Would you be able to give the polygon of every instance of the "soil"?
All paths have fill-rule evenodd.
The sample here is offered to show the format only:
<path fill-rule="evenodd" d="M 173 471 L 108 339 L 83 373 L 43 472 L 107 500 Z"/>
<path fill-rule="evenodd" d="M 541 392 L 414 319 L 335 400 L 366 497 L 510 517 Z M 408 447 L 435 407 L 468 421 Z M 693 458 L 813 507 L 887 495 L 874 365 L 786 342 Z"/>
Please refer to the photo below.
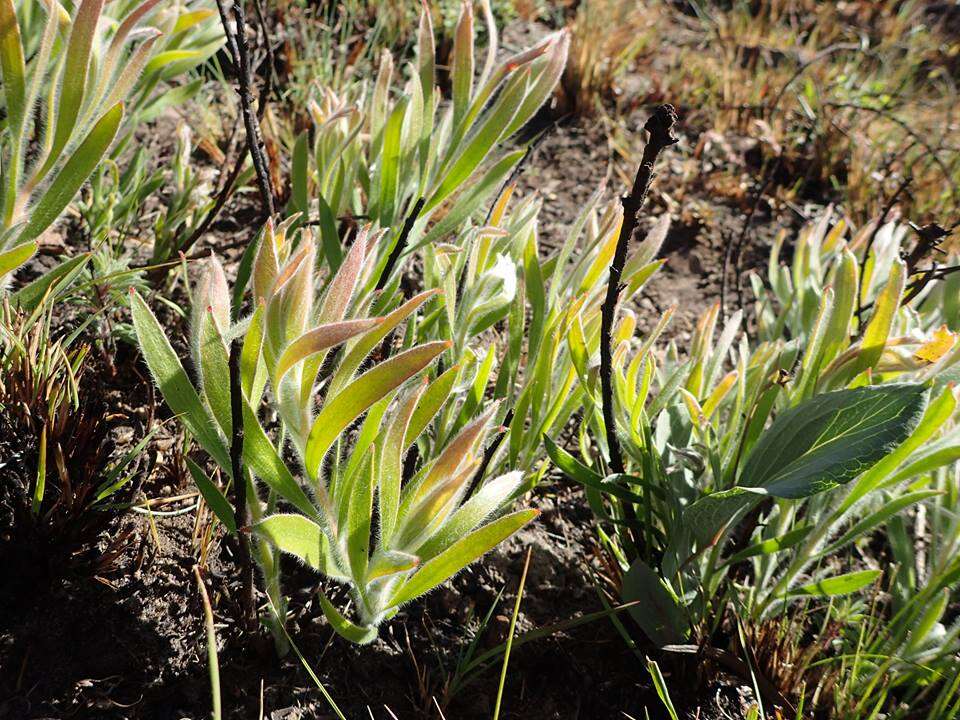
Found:
<path fill-rule="evenodd" d="M 319 579 L 290 564 L 285 575 L 292 616 L 289 634 L 347 718 L 490 718 L 499 680 L 500 659 L 457 683 L 472 641 L 478 653 L 504 642 L 526 551 L 530 551 L 530 567 L 518 622 L 518 634 L 604 610 L 592 516 L 579 492 L 553 476 L 535 490 L 531 503 L 542 511 L 538 521 L 439 590 L 398 614 L 372 645 L 356 648 L 335 635 L 322 619 L 315 596 Z M 0 607 L 0 720 L 54 718 L 197 719 L 209 717 L 211 704 L 202 610 L 193 571 L 203 549 L 192 512 L 176 516 L 127 515 L 123 523 L 133 532 L 115 571 L 105 577 L 69 580 L 33 597 L 29 609 L 13 614 Z M 660 213 L 671 212 L 674 221 L 661 253 L 668 264 L 650 284 L 636 308 L 641 332 L 651 326 L 665 307 L 678 306 L 669 332 L 681 342 L 688 339 L 698 316 L 719 298 L 725 243 L 739 234 L 752 199 L 748 191 L 717 193 L 709 167 L 744 161 L 728 141 L 704 145 L 693 127 L 688 129 L 659 172 L 640 231 L 646 230 Z M 512 648 L 500 717 L 531 720 L 666 717 L 643 661 L 644 649 L 631 650 L 610 620 L 603 618 Z M 335 717 L 293 652 L 279 660 L 267 633 L 246 634 L 238 630 L 234 555 L 216 532 L 205 554 L 206 581 L 215 608 L 224 717 L 282 719 Z M 533 153 L 521 178 L 521 193 L 538 192 L 545 199 L 540 240 L 544 248 L 557 247 L 582 205 L 605 177 L 612 189 L 632 170 L 609 152 L 606 127 L 591 118 L 557 123 Z M 742 681 L 723 676 L 706 664 L 660 662 L 683 717 L 741 717 L 749 697 Z M 176 470 L 176 438 L 161 435 L 152 445 L 159 469 L 141 487 L 146 497 L 169 497 L 192 490 Z M 777 228 L 799 222 L 796 211 L 775 212 L 760 202 L 752 224 L 744 267 L 755 265 Z M 132 404 L 147 400 L 139 374 L 128 370 L 122 391 Z M 638 127 L 650 108 L 639 108 L 625 126 Z M 756 181 L 745 169 L 743 188 L 752 188 Z M 189 500 L 161 507 L 168 512 L 189 505 Z"/>

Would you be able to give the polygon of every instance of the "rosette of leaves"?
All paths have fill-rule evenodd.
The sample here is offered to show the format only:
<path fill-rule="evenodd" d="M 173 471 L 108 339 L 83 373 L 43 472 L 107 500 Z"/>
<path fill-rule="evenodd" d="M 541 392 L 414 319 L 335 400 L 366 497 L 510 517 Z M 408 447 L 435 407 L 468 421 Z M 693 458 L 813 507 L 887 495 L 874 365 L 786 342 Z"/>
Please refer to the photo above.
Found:
<path fill-rule="evenodd" d="M 447 442 L 422 456 L 420 467 L 409 471 L 404 460 L 451 396 L 456 367 L 429 379 L 429 366 L 451 343 L 443 341 L 423 342 L 372 364 L 371 358 L 386 336 L 403 323 L 415 323 L 415 312 L 436 292 L 423 291 L 383 317 L 366 317 L 371 298 L 358 292 L 375 268 L 376 246 L 383 236 L 361 230 L 336 273 L 319 286 L 313 237 L 306 233 L 295 248 L 288 235 L 292 220 L 275 228 L 268 223 L 252 266 L 254 314 L 238 323 L 231 323 L 231 300 L 222 267 L 211 258 L 195 291 L 191 336 L 197 384 L 191 382 L 143 298 L 132 296 L 133 321 L 145 359 L 171 409 L 232 484 L 247 483 L 251 526 L 237 528 L 235 511 L 215 483 L 194 462 L 189 465 L 205 498 L 229 532 L 251 532 L 273 609 L 282 623 L 283 608 L 277 551 L 287 553 L 350 589 L 355 621 L 321 595 L 321 606 L 334 629 L 355 643 L 374 640 L 378 626 L 404 604 L 431 590 L 506 538 L 535 516 L 535 510 L 505 511 L 522 482 L 521 473 L 508 473 L 467 494 L 481 461 L 480 450 L 495 408 L 488 408 Z M 243 477 L 233 477 L 230 442 L 238 408 L 243 422 Z M 231 340 L 242 344 L 238 362 L 240 398 L 231 392 L 228 345 Z M 271 441 L 260 418 L 263 404 L 280 419 L 280 438 Z M 298 459 L 294 466 L 284 460 L 288 447 Z"/>
<path fill-rule="evenodd" d="M 318 88 L 308 105 L 314 128 L 297 136 L 292 153 L 292 193 L 289 210 L 319 219 L 324 258 L 335 269 L 343 259 L 335 219 L 350 214 L 369 217 L 388 233 L 376 251 L 379 271 L 372 279 L 382 287 L 395 290 L 400 281 L 399 261 L 409 253 L 454 235 L 499 189 L 524 156 L 524 149 L 503 150 L 551 96 L 566 62 L 569 41 L 566 32 L 552 34 L 531 47 L 498 61 L 498 33 L 487 3 L 483 3 L 488 45 L 482 61 L 477 57 L 473 3 L 464 2 L 456 25 L 449 74 L 452 100 L 443 102 L 438 87 L 434 31 L 429 10 L 422 11 L 417 37 L 416 60 L 401 74 L 390 51 L 383 52 L 371 90 L 361 83 L 344 89 Z M 402 231 L 406 220 L 410 225 L 408 232 Z"/>
<path fill-rule="evenodd" d="M 508 467 L 530 472 L 528 481 L 532 486 L 547 468 L 542 451 L 542 436 L 560 432 L 591 397 L 598 396 L 601 307 L 606 287 L 606 273 L 623 218 L 619 203 L 601 206 L 602 188 L 595 193 L 569 228 L 561 246 L 547 253 L 538 238 L 539 200 L 533 196 L 517 200 L 513 182 L 498 195 L 482 225 L 467 225 L 455 243 L 438 243 L 422 248 L 424 287 L 443 289 L 443 295 L 426 314 L 417 336 L 432 339 L 451 338 L 458 367 L 463 412 L 451 406 L 438 422 L 445 437 L 464 425 L 487 395 L 501 402 L 496 419 L 506 427 L 489 454 L 486 469 L 492 475 Z M 667 218 L 659 222 L 631 255 L 625 269 L 625 299 L 634 298 L 665 262 L 655 257 L 670 225 Z M 637 327 L 634 313 L 626 312 L 616 337 L 627 340 Z"/>

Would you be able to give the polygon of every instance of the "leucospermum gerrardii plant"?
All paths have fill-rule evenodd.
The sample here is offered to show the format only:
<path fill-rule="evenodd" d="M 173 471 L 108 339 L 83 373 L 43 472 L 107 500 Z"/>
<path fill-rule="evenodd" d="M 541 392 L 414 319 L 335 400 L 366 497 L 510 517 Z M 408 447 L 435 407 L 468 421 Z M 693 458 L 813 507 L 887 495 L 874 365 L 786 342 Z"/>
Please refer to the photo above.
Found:
<path fill-rule="evenodd" d="M 361 83 L 345 89 L 318 88 L 309 105 L 314 129 L 297 137 L 292 154 L 292 211 L 319 218 L 324 256 L 336 268 L 342 253 L 334 219 L 348 213 L 368 217 L 388 234 L 377 250 L 379 271 L 373 279 L 392 289 L 399 283 L 398 260 L 404 254 L 449 238 L 488 201 L 521 160 L 524 150 L 500 151 L 550 97 L 564 68 L 569 42 L 565 32 L 550 35 L 532 47 L 497 62 L 497 30 L 487 2 L 483 3 L 489 47 L 477 74 L 473 3 L 464 1 L 454 37 L 450 73 L 453 101 L 441 104 L 435 64 L 435 42 L 430 12 L 424 9 L 419 25 L 416 63 L 410 63 L 401 84 L 394 79 L 400 74 L 389 51 L 384 51 L 372 89 Z M 396 248 L 406 217 L 415 219 L 406 238 L 406 248 Z M 392 254 L 395 260 L 387 276 L 380 278 Z M 384 302 L 393 295 L 385 292 Z"/>
<path fill-rule="evenodd" d="M 415 311 L 436 292 L 423 291 L 383 317 L 363 317 L 372 299 L 359 292 L 372 271 L 380 235 L 361 230 L 337 271 L 319 291 L 313 238 L 306 232 L 296 247 L 288 234 L 292 221 L 265 231 L 251 272 L 256 311 L 242 323 L 231 323 L 231 301 L 222 268 L 211 259 L 195 292 L 191 334 L 199 387 L 192 385 L 155 318 L 138 294 L 132 300 L 134 324 L 144 357 L 168 404 L 226 477 L 232 477 L 230 446 L 232 423 L 228 338 L 242 343 L 239 365 L 244 438 L 243 451 L 244 476 L 230 481 L 247 483 L 255 549 L 271 602 L 282 623 L 283 606 L 276 550 L 291 554 L 323 574 L 348 586 L 356 620 L 350 620 L 324 596 L 319 597 L 326 617 L 338 632 L 356 643 L 374 640 L 378 626 L 402 605 L 431 590 L 516 531 L 535 516 L 533 509 L 502 514 L 521 484 L 522 473 L 510 473 L 487 482 L 468 495 L 481 462 L 480 450 L 496 407 L 486 409 L 447 442 L 424 455 L 420 467 L 407 478 L 403 459 L 448 401 L 457 369 L 453 367 L 430 381 L 424 372 L 451 344 L 441 340 L 415 345 L 367 368 L 369 357 L 402 322 L 414 323 Z M 228 500 L 193 462 L 190 467 L 208 503 L 231 532 L 238 531 Z M 263 402 L 280 419 L 280 437 L 273 443 L 259 420 Z M 288 446 L 299 460 L 293 468 L 282 459 Z"/>
<path fill-rule="evenodd" d="M 472 417 L 472 412 L 487 393 L 500 402 L 497 420 L 507 428 L 486 466 L 490 474 L 507 467 L 532 471 L 527 481 L 533 484 L 544 469 L 541 437 L 561 431 L 587 398 L 599 393 L 596 359 L 599 351 L 600 309 L 605 288 L 606 273 L 623 218 L 617 202 L 600 208 L 601 189 L 593 195 L 569 230 L 560 249 L 543 258 L 538 235 L 539 200 L 533 195 L 516 202 L 512 183 L 499 195 L 483 225 L 467 225 L 457 243 L 440 243 L 423 248 L 424 286 L 443 289 L 443 294 L 417 331 L 421 339 L 451 338 L 460 369 L 456 384 L 461 406 L 451 404 L 437 421 L 443 436 L 448 436 Z M 625 274 L 626 293 L 633 298 L 664 262 L 655 258 L 669 225 L 662 220 L 629 258 Z M 617 333 L 630 337 L 636 324 L 631 313 Z"/>
<path fill-rule="evenodd" d="M 681 354 L 673 342 L 663 355 L 653 351 L 655 335 L 635 342 L 620 337 L 613 356 L 616 417 L 627 461 L 627 474 L 611 475 L 604 470 L 602 439 L 602 420 L 595 412 L 580 435 L 584 464 L 548 439 L 548 453 L 567 474 L 583 484 L 599 520 L 613 530 L 605 537 L 623 570 L 622 598 L 642 601 L 634 616 L 651 640 L 661 645 L 708 637 L 720 626 L 732 601 L 748 635 L 789 606 L 825 597 L 853 603 L 881 579 L 882 570 L 857 564 L 850 552 L 884 525 L 908 562 L 910 512 L 935 513 L 942 526 L 953 502 L 956 453 L 956 395 L 950 384 L 959 360 L 957 337 L 947 327 L 952 299 L 933 286 L 911 297 L 901 253 L 902 234 L 885 230 L 872 245 L 882 258 L 864 263 L 879 279 L 862 284 L 862 326 L 857 317 L 858 276 L 867 235 L 858 232 L 848 244 L 842 222 L 831 227 L 828 219 L 806 228 L 796 242 L 793 272 L 772 259 L 768 291 L 757 281 L 759 341 L 755 346 L 739 333 L 743 315 L 738 312 L 718 332 L 719 304 L 704 312 L 688 349 Z M 917 652 L 916 663 L 932 659 L 929 637 L 938 621 L 904 591 L 892 613 L 900 629 L 892 645 L 880 633 L 868 635 L 878 649 Z M 928 602 L 956 582 L 957 566 L 949 557 L 930 562 Z M 957 529 L 949 522 L 946 546 L 950 547 Z M 927 683 L 937 674 L 918 670 Z M 748 565 L 751 573 L 731 572 Z"/>
<path fill-rule="evenodd" d="M 159 83 L 192 68 L 214 52 L 221 42 L 218 31 L 203 30 L 204 21 L 212 14 L 205 2 L 188 3 L 165 0 L 116 1 L 107 6 L 104 0 L 79 0 L 66 7 L 57 0 L 0 0 L 0 69 L 5 112 L 0 126 L 0 279 L 27 260 L 36 250 L 38 237 L 55 222 L 96 167 L 109 156 L 115 140 L 130 129 L 124 118 L 144 119 L 143 111 L 162 111 L 162 97 L 153 91 Z M 53 272 L 63 276 L 75 267 L 75 262 Z M 129 97 L 132 107 L 124 108 Z"/>

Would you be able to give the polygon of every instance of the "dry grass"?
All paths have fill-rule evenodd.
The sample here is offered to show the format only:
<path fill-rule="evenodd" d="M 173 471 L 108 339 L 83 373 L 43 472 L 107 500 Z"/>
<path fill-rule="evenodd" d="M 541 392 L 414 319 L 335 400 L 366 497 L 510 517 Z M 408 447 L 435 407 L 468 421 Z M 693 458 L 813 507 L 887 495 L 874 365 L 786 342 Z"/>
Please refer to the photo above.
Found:
<path fill-rule="evenodd" d="M 612 101 L 621 112 L 635 106 L 668 100 L 677 105 L 688 130 L 754 138 L 758 153 L 742 160 L 756 176 L 775 171 L 773 187 L 782 200 L 841 200 L 859 222 L 881 212 L 901 185 L 906 184 L 896 200 L 906 217 L 949 224 L 960 202 L 960 129 L 954 117 L 956 60 L 960 45 L 951 29 L 960 19 L 948 9 L 931 9 L 922 3 L 882 2 L 819 3 L 812 0 L 767 0 L 751 3 L 695 3 L 681 4 L 650 0 L 638 4 L 619 0 L 583 0 L 572 22 L 574 49 L 564 82 L 570 108 L 586 113 Z M 635 74 L 626 94 L 617 87 L 627 69 Z"/>

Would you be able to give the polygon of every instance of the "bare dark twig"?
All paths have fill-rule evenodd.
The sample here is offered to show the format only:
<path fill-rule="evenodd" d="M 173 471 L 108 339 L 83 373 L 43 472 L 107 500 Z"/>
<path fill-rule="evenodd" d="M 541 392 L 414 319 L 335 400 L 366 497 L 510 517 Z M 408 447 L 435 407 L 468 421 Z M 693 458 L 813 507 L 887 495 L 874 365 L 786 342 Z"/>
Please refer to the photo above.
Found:
<path fill-rule="evenodd" d="M 950 184 L 952 193 L 955 198 L 959 192 L 949 169 L 938 153 L 939 149 L 953 150 L 953 148 L 945 147 L 941 144 L 935 147 L 928 142 L 921 133 L 916 130 L 907 122 L 903 120 L 885 108 L 876 108 L 861 103 L 849 102 L 825 102 L 825 106 L 837 109 L 847 109 L 875 114 L 897 125 L 916 143 L 923 147 L 940 170 L 946 181 Z"/>
<path fill-rule="evenodd" d="M 672 131 L 678 117 L 672 105 L 660 105 L 646 122 L 644 128 L 649 135 L 631 193 L 621 198 L 624 216 L 610 268 L 605 300 L 602 307 L 600 348 L 601 354 L 600 370 L 602 390 L 602 406 L 609 457 L 610 468 L 617 473 L 624 473 L 623 457 L 616 431 L 613 401 L 612 372 L 612 335 L 617 305 L 622 287 L 621 281 L 629 243 L 638 223 L 638 214 L 645 200 L 654 175 L 654 166 L 662 151 L 679 140 Z"/>
<path fill-rule="evenodd" d="M 247 483 L 242 459 L 244 440 L 242 404 L 243 398 L 240 377 L 240 359 L 242 344 L 235 338 L 231 343 L 229 358 L 229 378 L 231 398 L 231 424 L 230 455 L 233 484 L 235 524 L 238 529 L 238 551 L 242 585 L 241 606 L 244 627 L 249 630 L 255 626 L 254 574 L 251 555 L 250 538 L 243 530 L 249 526 L 250 516 L 247 498 Z"/>
<path fill-rule="evenodd" d="M 279 89 L 278 91 L 279 83 L 276 71 L 276 61 L 274 49 L 270 42 L 268 25 L 262 5 L 261 0 L 252 0 L 259 25 L 264 38 L 265 54 L 264 60 L 267 64 L 268 68 L 266 76 L 267 80 L 267 86 L 260 97 L 267 98 L 273 92 L 277 93 L 275 99 L 280 100 Z M 265 103 L 261 103 L 261 107 L 265 106 Z"/>
<path fill-rule="evenodd" d="M 752 225 L 753 219 L 761 201 L 774 178 L 779 171 L 783 158 L 782 152 L 777 155 L 775 163 L 772 169 L 768 167 L 764 174 L 764 178 L 756 193 L 742 225 L 741 230 L 734 242 L 727 241 L 721 270 L 720 303 L 721 320 L 726 320 L 726 307 L 727 281 L 731 261 L 735 256 L 737 265 L 739 265 L 745 239 Z M 735 285 L 739 298 L 740 290 L 739 275 Z"/>
<path fill-rule="evenodd" d="M 913 249 L 906 257 L 906 263 L 908 275 L 914 273 L 921 260 L 934 252 L 943 252 L 939 243 L 946 237 L 950 235 L 950 231 L 934 223 L 919 227 L 912 223 L 908 223 L 917 235 L 917 241 Z"/>
<path fill-rule="evenodd" d="M 246 36 L 246 23 L 242 0 L 234 0 L 233 12 L 236 28 L 231 28 L 222 4 L 223 0 L 218 0 L 221 21 L 231 49 L 235 49 L 238 72 L 238 93 L 241 103 L 241 109 L 246 133 L 248 150 L 256 172 L 258 187 L 264 206 L 265 214 L 271 218 L 275 213 L 274 195 L 269 173 L 261 145 L 262 141 L 259 125 L 259 116 L 254 112 L 252 90 L 253 84 L 250 59 L 250 51 Z M 261 107 L 265 100 L 261 97 Z"/>
<path fill-rule="evenodd" d="M 506 415 L 502 424 L 502 428 L 489 446 L 485 449 L 482 461 L 471 481 L 464 498 L 471 498 L 478 487 L 495 455 L 507 434 L 510 425 L 514 416 L 514 410 L 511 408 Z"/>
<path fill-rule="evenodd" d="M 387 261 L 375 287 L 376 290 L 382 290 L 388 281 L 406 246 L 414 225 L 420 214 L 426 202 L 425 198 L 421 197 L 416 202 L 404 222 L 397 240 L 392 249 Z"/>

